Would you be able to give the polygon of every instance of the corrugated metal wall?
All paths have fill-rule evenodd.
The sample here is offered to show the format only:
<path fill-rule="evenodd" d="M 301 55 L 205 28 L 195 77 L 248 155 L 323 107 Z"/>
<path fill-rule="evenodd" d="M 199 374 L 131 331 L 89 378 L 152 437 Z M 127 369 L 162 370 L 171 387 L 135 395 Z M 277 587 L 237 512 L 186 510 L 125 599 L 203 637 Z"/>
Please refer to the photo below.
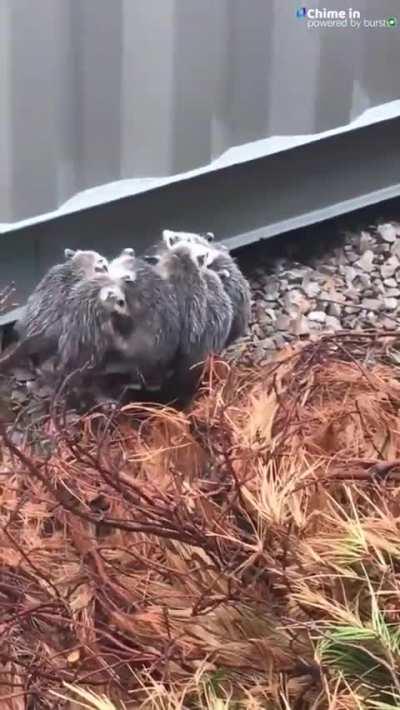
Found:
<path fill-rule="evenodd" d="M 52 211 L 75 194 L 87 188 L 127 178 L 173 175 L 208 163 L 232 146 L 276 135 L 315 133 L 348 123 L 368 108 L 400 97 L 400 29 L 307 29 L 305 21 L 296 17 L 297 2 L 283 0 L 0 0 L 0 222 L 12 222 Z M 364 18 L 377 19 L 396 14 L 396 0 L 359 0 L 356 7 Z M 349 3 L 328 0 L 311 5 L 348 10 Z"/>

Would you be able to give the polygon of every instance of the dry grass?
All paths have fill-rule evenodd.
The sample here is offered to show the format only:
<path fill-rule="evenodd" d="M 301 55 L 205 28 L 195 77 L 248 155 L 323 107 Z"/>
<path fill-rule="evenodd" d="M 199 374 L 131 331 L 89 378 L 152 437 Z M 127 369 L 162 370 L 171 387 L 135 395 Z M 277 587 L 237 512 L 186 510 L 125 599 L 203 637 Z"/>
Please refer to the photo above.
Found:
<path fill-rule="evenodd" d="M 223 709 L 343 710 L 398 707 L 400 703 L 400 419 L 400 384 L 396 337 L 372 333 L 327 337 L 281 354 L 279 361 L 260 371 L 211 362 L 201 392 L 188 415 L 164 408 L 129 406 L 111 423 L 102 415 L 87 416 L 77 425 L 46 422 L 46 437 L 52 440 L 51 453 L 44 459 L 34 442 L 19 449 L 3 425 L 0 467 L 0 707 L 11 710 L 46 708 L 146 708 L 150 710 Z"/>

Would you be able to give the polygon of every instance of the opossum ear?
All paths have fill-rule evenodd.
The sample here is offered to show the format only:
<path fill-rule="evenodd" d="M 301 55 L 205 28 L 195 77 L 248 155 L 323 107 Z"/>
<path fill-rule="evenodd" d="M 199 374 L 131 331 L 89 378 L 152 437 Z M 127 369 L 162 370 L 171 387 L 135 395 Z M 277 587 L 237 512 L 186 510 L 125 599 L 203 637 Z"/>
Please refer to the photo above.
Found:
<path fill-rule="evenodd" d="M 163 230 L 162 235 L 162 239 L 169 249 L 171 249 L 174 245 L 174 244 L 178 243 L 179 239 L 172 230 Z"/>
<path fill-rule="evenodd" d="M 215 236 L 213 232 L 207 232 L 205 236 L 208 242 L 213 242 L 215 240 Z"/>
<path fill-rule="evenodd" d="M 64 251 L 64 256 L 66 260 L 70 260 L 76 253 L 76 251 L 68 248 L 65 248 Z"/>
<path fill-rule="evenodd" d="M 130 256 L 134 257 L 135 255 L 135 250 L 132 248 L 124 248 L 122 252 L 122 255 Z"/>

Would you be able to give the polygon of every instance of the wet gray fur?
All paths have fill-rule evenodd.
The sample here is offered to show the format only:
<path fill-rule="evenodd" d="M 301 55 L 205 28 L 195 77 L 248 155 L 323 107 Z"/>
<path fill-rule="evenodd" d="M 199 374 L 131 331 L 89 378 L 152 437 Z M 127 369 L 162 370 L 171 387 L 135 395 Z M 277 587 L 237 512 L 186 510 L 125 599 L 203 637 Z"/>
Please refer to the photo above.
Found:
<path fill-rule="evenodd" d="M 211 256 L 207 261 L 207 267 L 218 273 L 222 281 L 225 290 L 231 301 L 233 309 L 233 317 L 230 332 L 225 345 L 228 346 L 237 339 L 244 336 L 248 331 L 251 312 L 251 292 L 249 283 L 242 273 L 236 262 L 225 247 L 214 243 L 210 245 L 210 241 L 213 242 L 214 236 L 211 232 L 204 235 L 194 233 L 165 230 L 169 236 L 170 243 L 174 244 L 185 243 L 201 245 L 210 249 Z"/>
<path fill-rule="evenodd" d="M 169 369 L 177 354 L 180 342 L 180 317 L 177 294 L 173 284 L 170 280 L 162 277 L 158 270 L 144 260 L 135 257 L 133 250 L 125 249 L 119 257 L 110 263 L 110 274 L 126 281 L 124 289 L 133 326 L 132 331 L 119 342 L 119 347 L 107 357 L 106 373 L 130 373 L 133 385 L 136 381 L 144 387 L 153 388 L 161 387 Z"/>
<path fill-rule="evenodd" d="M 21 319 L 16 325 L 15 329 L 20 341 L 0 358 L 0 365 L 1 369 L 12 366 L 20 359 L 33 355 L 46 356 L 56 351 L 58 339 L 61 333 L 61 323 L 65 308 L 66 299 L 71 288 L 83 279 L 88 279 L 108 270 L 107 260 L 97 252 L 65 249 L 65 262 L 55 265 L 45 274 L 28 299 Z"/>
<path fill-rule="evenodd" d="M 58 357 L 57 370 L 61 379 L 79 370 L 89 371 L 97 371 L 103 366 L 107 352 L 119 344 L 120 332 L 131 325 L 129 310 L 123 290 L 119 284 L 108 276 L 104 275 L 88 280 L 80 281 L 70 288 L 65 298 L 63 317 L 61 321 L 61 331 L 58 343 Z"/>
<path fill-rule="evenodd" d="M 160 257 L 156 269 L 161 276 L 173 287 L 176 296 L 180 321 L 180 351 L 194 363 L 202 359 L 203 355 L 203 337 L 207 324 L 207 285 L 198 261 L 192 255 L 189 245 L 182 244 L 171 249 L 161 250 Z"/>
<path fill-rule="evenodd" d="M 227 347 L 239 338 L 244 336 L 248 331 L 251 313 L 251 293 L 250 286 L 237 264 L 231 256 L 228 251 L 216 249 L 212 254 L 211 260 L 207 264 L 209 269 L 216 272 L 220 277 L 225 291 L 231 302 L 233 315 L 231 326 L 225 345 Z"/>
<path fill-rule="evenodd" d="M 206 283 L 207 289 L 206 312 L 207 312 L 206 327 L 203 334 L 202 343 L 203 350 L 205 354 L 213 353 L 218 354 L 224 349 L 231 330 L 233 315 L 233 310 L 231 301 L 225 290 L 220 277 L 218 273 L 204 266 L 202 272 Z"/>

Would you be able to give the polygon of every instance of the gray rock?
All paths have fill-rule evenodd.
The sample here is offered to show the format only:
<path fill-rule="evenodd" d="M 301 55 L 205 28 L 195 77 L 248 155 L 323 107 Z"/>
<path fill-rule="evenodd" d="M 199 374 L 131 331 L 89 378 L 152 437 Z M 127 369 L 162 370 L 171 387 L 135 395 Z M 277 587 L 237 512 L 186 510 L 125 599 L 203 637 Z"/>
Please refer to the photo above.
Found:
<path fill-rule="evenodd" d="M 263 295 L 265 300 L 268 301 L 277 301 L 279 298 L 280 292 L 278 287 L 276 286 L 268 286 L 265 290 Z"/>
<path fill-rule="evenodd" d="M 296 269 L 291 269 L 286 272 L 286 276 L 290 283 L 301 283 L 304 277 L 304 271 L 301 267 Z"/>
<path fill-rule="evenodd" d="M 381 319 L 380 324 L 386 330 L 392 330 L 396 329 L 397 331 L 398 326 L 394 320 L 388 317 Z"/>
<path fill-rule="evenodd" d="M 386 289 L 384 283 L 380 280 L 375 279 L 373 286 L 373 294 L 376 295 L 376 294 L 381 295 L 385 294 Z"/>
<path fill-rule="evenodd" d="M 348 263 L 353 264 L 358 260 L 359 256 L 359 254 L 355 252 L 351 247 L 345 254 Z M 344 264 L 347 263 L 343 260 L 338 261 L 339 264 Z"/>
<path fill-rule="evenodd" d="M 381 275 L 383 279 L 390 278 L 396 273 L 400 266 L 400 262 L 397 256 L 392 255 L 384 262 L 380 268 Z"/>
<path fill-rule="evenodd" d="M 265 350 L 273 350 L 275 347 L 275 345 L 273 337 L 269 337 L 262 339 L 259 343 L 258 348 L 262 348 Z"/>
<path fill-rule="evenodd" d="M 367 314 L 367 321 L 372 325 L 376 325 L 378 318 L 378 314 L 375 312 L 369 311 Z"/>
<path fill-rule="evenodd" d="M 360 297 L 360 292 L 353 288 L 349 288 L 351 289 L 346 289 L 343 293 L 346 298 L 351 300 L 352 301 L 358 301 Z"/>
<path fill-rule="evenodd" d="M 328 307 L 327 312 L 331 318 L 332 317 L 339 318 L 341 315 L 342 311 L 342 307 L 339 303 L 335 302 L 331 302 Z"/>
<path fill-rule="evenodd" d="M 271 321 L 273 323 L 275 322 L 277 318 L 275 310 L 271 308 L 267 307 L 266 309 L 265 307 L 265 313 Z"/>
<path fill-rule="evenodd" d="M 369 298 L 364 298 L 361 302 L 362 306 L 369 311 L 377 311 L 381 310 L 382 306 L 383 305 L 381 300 L 377 299 Z"/>
<path fill-rule="evenodd" d="M 302 286 L 302 288 L 304 292 L 308 298 L 315 298 L 320 293 L 321 289 L 320 285 L 317 282 L 313 281 L 308 281 L 308 284 L 306 280 L 307 279 L 303 279 Z"/>
<path fill-rule="evenodd" d="M 399 303 L 397 298 L 389 297 L 383 298 L 383 302 L 385 310 L 387 310 L 391 311 L 396 309 Z"/>
<path fill-rule="evenodd" d="M 359 273 L 361 274 L 358 274 L 353 285 L 357 287 L 361 287 L 365 289 L 367 289 L 371 287 L 371 278 L 368 274 L 364 273 Z"/>
<path fill-rule="evenodd" d="M 366 272 L 371 272 L 374 267 L 373 261 L 374 263 L 374 253 L 369 249 L 367 249 L 356 263 L 362 270 Z"/>
<path fill-rule="evenodd" d="M 326 320 L 326 313 L 323 311 L 313 311 L 308 314 L 308 319 L 309 321 L 313 321 L 319 323 L 324 323 Z"/>
<path fill-rule="evenodd" d="M 389 288 L 396 288 L 397 286 L 397 281 L 393 278 L 389 278 L 384 280 L 384 284 Z"/>
<path fill-rule="evenodd" d="M 331 330 L 337 331 L 342 329 L 342 326 L 340 321 L 337 317 L 330 315 L 329 314 L 326 318 L 326 327 L 330 329 Z"/>
<path fill-rule="evenodd" d="M 289 316 L 284 314 L 280 314 L 277 318 L 276 323 L 276 328 L 281 331 L 286 331 L 289 329 L 291 320 Z"/>
<path fill-rule="evenodd" d="M 343 266 L 339 267 L 339 272 L 344 275 L 345 278 L 348 284 L 351 285 L 353 281 L 356 277 L 357 273 L 356 269 L 352 266 Z"/>
<path fill-rule="evenodd" d="M 370 234 L 368 232 L 362 231 L 361 234 L 359 242 L 359 249 L 361 254 L 362 254 L 366 251 L 373 246 L 374 241 Z"/>
<path fill-rule="evenodd" d="M 295 318 L 291 320 L 290 326 L 290 330 L 292 334 L 298 336 L 302 335 L 306 335 L 310 333 L 310 327 L 307 320 L 304 315 L 300 315 Z"/>
<path fill-rule="evenodd" d="M 294 315 L 298 313 L 305 314 L 309 312 L 313 305 L 299 289 L 294 289 L 289 291 L 284 295 L 283 300 L 285 306 L 288 313 Z"/>
<path fill-rule="evenodd" d="M 395 242 L 391 245 L 391 251 L 392 255 L 397 257 L 400 258 L 400 240 L 398 237 Z"/>
<path fill-rule="evenodd" d="M 273 339 L 275 346 L 276 349 L 280 349 L 284 347 L 286 345 L 286 341 L 285 337 L 281 334 L 276 334 L 273 338 Z"/>
<path fill-rule="evenodd" d="M 397 235 L 396 228 L 391 223 L 387 223 L 378 226 L 377 231 L 380 235 L 384 241 L 391 243 L 395 242 Z"/>
<path fill-rule="evenodd" d="M 360 309 L 361 308 L 350 305 L 346 305 L 344 311 L 345 309 L 345 313 L 350 314 L 356 314 L 360 313 Z"/>
<path fill-rule="evenodd" d="M 329 264 L 321 264 L 319 267 L 319 271 L 323 274 L 331 275 L 335 274 L 336 270 L 337 270 L 336 266 Z"/>

